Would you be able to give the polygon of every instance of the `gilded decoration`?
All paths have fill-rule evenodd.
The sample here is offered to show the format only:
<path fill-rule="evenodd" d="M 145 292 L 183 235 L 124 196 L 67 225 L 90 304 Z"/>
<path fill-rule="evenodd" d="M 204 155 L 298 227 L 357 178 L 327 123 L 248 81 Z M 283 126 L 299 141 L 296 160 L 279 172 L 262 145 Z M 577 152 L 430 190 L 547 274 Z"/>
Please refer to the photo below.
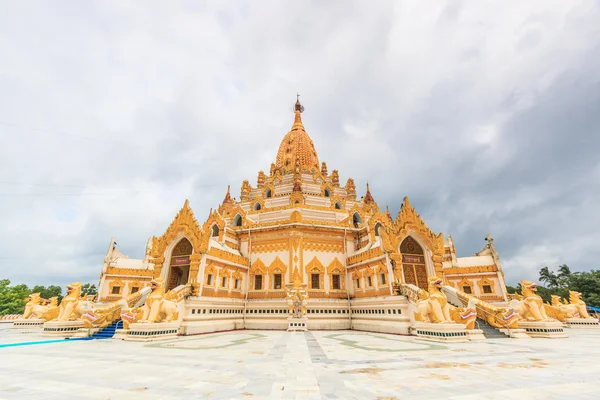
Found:
<path fill-rule="evenodd" d="M 337 187 L 339 187 L 339 175 L 338 170 L 333 170 L 330 176 L 332 184 L 332 186 Z"/>
<path fill-rule="evenodd" d="M 327 274 L 330 275 L 329 281 L 330 283 L 329 290 L 345 290 L 345 270 L 343 265 L 338 258 L 334 258 L 332 262 L 327 266 Z M 331 276 L 335 274 L 339 275 L 340 285 L 339 289 L 334 289 L 333 284 L 333 276 Z"/>
<path fill-rule="evenodd" d="M 277 153 L 276 162 L 276 166 L 280 168 L 291 168 L 295 160 L 299 160 L 301 165 L 307 169 L 313 168 L 319 170 L 319 163 L 316 151 L 313 142 L 305 130 L 301 120 L 301 113 L 304 107 L 297 101 L 295 107 L 295 120 L 291 130 L 284 137 Z"/>
<path fill-rule="evenodd" d="M 485 295 L 492 295 L 496 293 L 495 287 L 495 283 L 494 281 L 487 278 L 484 278 L 477 281 L 477 283 L 479 288 L 480 294 Z M 489 293 L 485 293 L 484 290 L 484 286 L 489 286 L 491 290 L 491 292 Z"/>
<path fill-rule="evenodd" d="M 301 223 L 303 218 L 302 219 L 302 215 L 298 210 L 294 211 L 290 214 L 290 222 L 295 223 Z"/>
<path fill-rule="evenodd" d="M 368 222 L 369 230 L 370 237 L 372 242 L 375 242 L 377 238 L 376 231 L 376 227 L 378 223 L 380 225 L 379 234 L 380 237 L 382 230 L 387 229 L 391 224 L 386 214 L 384 214 L 377 210 L 374 215 L 370 218 Z"/>
<path fill-rule="evenodd" d="M 268 241 L 252 242 L 250 252 L 253 253 L 266 253 L 283 251 L 288 249 L 289 245 L 287 239 L 281 239 L 276 241 Z"/>
<path fill-rule="evenodd" d="M 240 200 L 243 201 L 248 201 L 250 198 L 250 194 L 252 189 L 250 185 L 248 180 L 244 180 L 242 183 L 240 194 Z"/>
<path fill-rule="evenodd" d="M 385 251 L 392 253 L 398 252 L 402 241 L 413 232 L 418 238 L 422 240 L 426 247 L 432 251 L 435 271 L 437 276 L 442 276 L 442 257 L 444 253 L 444 241 L 443 234 L 434 234 L 427 226 L 416 211 L 411 205 L 407 197 L 406 197 L 395 221 L 386 229 L 381 232 L 382 241 Z"/>
<path fill-rule="evenodd" d="M 317 257 L 315 256 L 305 267 L 307 272 L 310 273 L 324 273 L 325 270 L 323 264 L 319 261 Z"/>
<path fill-rule="evenodd" d="M 293 282 L 297 279 L 301 281 L 303 280 L 303 251 L 304 253 L 303 237 L 302 233 L 298 232 L 291 232 L 289 239 L 289 245 L 288 249 L 289 255 L 289 264 L 288 264 L 291 268 L 291 281 Z"/>
<path fill-rule="evenodd" d="M 251 275 L 260 274 L 266 274 L 268 270 L 266 266 L 260 258 L 257 258 L 252 264 L 250 268 L 250 273 Z"/>
<path fill-rule="evenodd" d="M 213 246 L 207 253 L 207 255 L 237 264 L 247 266 L 249 262 L 248 258 L 238 255 L 219 249 Z"/>
<path fill-rule="evenodd" d="M 354 181 L 352 178 L 348 178 L 345 188 L 347 194 L 346 198 L 349 200 L 356 200 L 356 189 Z"/>
<path fill-rule="evenodd" d="M 109 288 L 108 295 L 123 295 L 124 293 L 125 283 L 120 279 L 114 279 L 109 282 Z M 120 288 L 118 293 L 113 293 L 113 288 L 118 287 Z"/>
<path fill-rule="evenodd" d="M 206 252 L 208 246 L 209 234 L 202 230 L 189 206 L 189 202 L 187 199 L 182 207 L 163 235 L 159 237 L 152 237 L 151 247 L 148 250 L 152 262 L 155 264 L 154 275 L 156 277 L 160 276 L 162 265 L 164 261 L 165 252 L 168 245 L 181 233 L 191 242 L 195 252 L 200 253 Z"/>
<path fill-rule="evenodd" d="M 469 287 L 472 295 L 473 293 L 474 295 L 474 287 L 473 282 L 465 277 L 463 277 L 457 284 L 457 289 L 461 291 L 464 291 L 464 287 Z"/>
<path fill-rule="evenodd" d="M 351 256 L 347 258 L 347 266 L 358 264 L 365 261 L 383 256 L 384 254 L 383 250 L 379 246 L 374 248 L 370 249 L 359 254 Z"/>
<path fill-rule="evenodd" d="M 460 267 L 456 267 L 444 268 L 443 271 L 445 275 L 462 274 L 471 274 L 482 273 L 497 272 L 498 270 L 496 265 L 487 265 L 485 266 L 480 266 Z"/>
<path fill-rule="evenodd" d="M 280 273 L 285 274 L 287 270 L 287 265 L 278 257 L 276 257 L 269 267 L 268 270 L 270 274 L 276 273 Z"/>
<path fill-rule="evenodd" d="M 217 271 L 214 265 L 213 264 L 209 264 L 205 270 L 205 285 L 207 286 L 214 287 L 217 279 Z M 210 281 L 209 278 L 210 275 L 212 275 L 212 279 Z"/>
<path fill-rule="evenodd" d="M 153 270 L 149 269 L 122 268 L 108 267 L 105 275 L 135 276 L 138 277 L 147 277 L 149 278 L 153 276 Z"/>

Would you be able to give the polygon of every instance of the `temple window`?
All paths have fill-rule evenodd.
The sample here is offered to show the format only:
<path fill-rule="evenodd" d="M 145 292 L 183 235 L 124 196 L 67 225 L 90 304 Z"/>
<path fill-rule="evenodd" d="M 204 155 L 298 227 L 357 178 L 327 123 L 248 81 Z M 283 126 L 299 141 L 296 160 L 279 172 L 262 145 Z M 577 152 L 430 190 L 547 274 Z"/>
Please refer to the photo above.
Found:
<path fill-rule="evenodd" d="M 236 227 L 241 227 L 242 225 L 242 218 L 240 214 L 238 214 L 234 217 L 233 224 Z"/>
<path fill-rule="evenodd" d="M 121 288 L 120 286 L 114 286 L 113 285 L 111 294 L 116 295 L 120 294 Z"/>
<path fill-rule="evenodd" d="M 384 274 L 383 272 L 379 274 L 379 284 L 381 285 L 385 285 L 386 283 L 386 279 L 385 272 Z"/>
<path fill-rule="evenodd" d="M 471 286 L 463 286 L 463 292 L 467 294 L 472 294 L 472 291 Z"/>
<path fill-rule="evenodd" d="M 282 287 L 282 274 L 274 274 L 274 289 L 281 289 Z"/>
<path fill-rule="evenodd" d="M 214 237 L 218 237 L 219 235 L 219 228 L 216 224 L 212 226 L 212 231 L 211 236 Z"/>
<path fill-rule="evenodd" d="M 356 211 L 353 215 L 353 223 L 355 228 L 358 228 L 362 223 L 362 219 L 360 215 Z"/>
<path fill-rule="evenodd" d="M 366 285 L 367 287 L 371 287 L 372 285 L 372 280 L 371 276 L 367 276 L 366 279 L 367 277 L 366 281 Z"/>
<path fill-rule="evenodd" d="M 377 223 L 375 226 L 374 232 L 375 230 L 375 236 L 380 236 L 380 232 L 381 224 Z"/>
<path fill-rule="evenodd" d="M 225 276 L 223 277 L 222 278 L 222 287 L 227 288 L 227 277 Z"/>
<path fill-rule="evenodd" d="M 360 288 L 360 280 L 361 279 L 358 278 L 354 279 L 355 288 L 358 288 L 356 289 Z"/>
<path fill-rule="evenodd" d="M 235 289 L 240 289 L 240 279 L 235 279 Z"/>
<path fill-rule="evenodd" d="M 256 211 L 261 210 L 262 207 L 260 203 L 258 201 L 256 204 L 255 202 L 253 209 Z"/>
<path fill-rule="evenodd" d="M 492 289 L 490 285 L 484 285 L 482 286 L 483 290 L 483 293 L 486 294 L 490 294 L 492 293 Z"/>
<path fill-rule="evenodd" d="M 325 197 L 329 197 L 331 196 L 331 192 L 330 189 L 326 188 L 324 191 L 324 195 Z"/>
<path fill-rule="evenodd" d="M 311 288 L 314 289 L 319 289 L 319 274 L 311 274 Z"/>
<path fill-rule="evenodd" d="M 262 290 L 262 275 L 255 275 L 254 280 L 254 289 L 257 290 Z"/>
<path fill-rule="evenodd" d="M 267 189 L 267 191 L 265 193 L 265 197 L 268 198 L 272 197 L 272 191 L 271 189 Z"/>
<path fill-rule="evenodd" d="M 206 283 L 208 287 L 209 286 L 212 286 L 213 284 L 214 277 L 213 274 L 208 274 Z"/>
<path fill-rule="evenodd" d="M 139 287 L 132 287 L 131 290 L 130 294 L 131 292 L 131 294 L 135 293 L 139 291 Z"/>
<path fill-rule="evenodd" d="M 333 274 L 332 277 L 332 288 L 335 290 L 337 290 L 341 289 L 340 280 L 340 275 L 338 274 Z"/>
<path fill-rule="evenodd" d="M 338 200 L 335 204 L 335 209 L 337 209 L 341 210 L 342 209 L 342 205 Z"/>

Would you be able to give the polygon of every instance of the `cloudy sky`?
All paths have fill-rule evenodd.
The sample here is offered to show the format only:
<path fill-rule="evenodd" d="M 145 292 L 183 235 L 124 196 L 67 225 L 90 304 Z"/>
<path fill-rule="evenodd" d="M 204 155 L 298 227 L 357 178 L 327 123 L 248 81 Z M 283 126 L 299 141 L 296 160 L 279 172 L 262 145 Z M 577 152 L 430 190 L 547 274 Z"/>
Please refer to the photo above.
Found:
<path fill-rule="evenodd" d="M 297 90 L 306 109 L 302 118 L 322 160 L 339 171 L 342 182 L 353 176 L 361 193 L 367 181 L 377 202 L 395 213 L 406 195 L 434 231 L 453 235 L 459 256 L 470 255 L 484 246 L 484 236 L 491 232 L 499 249 L 509 285 L 522 278 L 537 278 L 539 267 L 566 263 L 574 270 L 598 269 L 600 228 L 600 1 L 438 1 L 434 2 L 368 1 L 188 1 L 115 1 L 91 2 L 1 2 L 0 8 L 0 276 L 16 283 L 64 285 L 75 280 L 96 283 L 111 235 L 116 237 L 120 250 L 133 257 L 142 257 L 148 236 L 162 234 L 187 197 L 201 222 L 221 201 L 229 183 L 237 198 L 243 178 L 255 184 L 258 169 L 268 170 L 282 138 L 293 122 L 292 108 Z"/>

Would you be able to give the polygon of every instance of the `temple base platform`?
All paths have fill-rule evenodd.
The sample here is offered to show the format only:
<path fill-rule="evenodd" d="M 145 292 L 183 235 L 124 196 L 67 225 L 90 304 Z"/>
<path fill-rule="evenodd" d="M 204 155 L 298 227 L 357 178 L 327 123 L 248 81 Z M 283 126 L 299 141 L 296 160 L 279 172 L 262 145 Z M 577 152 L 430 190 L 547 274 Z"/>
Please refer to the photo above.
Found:
<path fill-rule="evenodd" d="M 306 331 L 308 330 L 307 325 L 307 318 L 305 317 L 296 318 L 292 317 L 288 317 L 288 326 L 287 331 Z"/>
<path fill-rule="evenodd" d="M 461 324 L 428 323 L 424 322 L 416 322 L 413 329 L 413 333 L 418 337 L 425 340 L 441 342 L 468 342 L 469 340 L 465 325 Z"/>
<path fill-rule="evenodd" d="M 175 321 L 176 322 L 154 323 L 133 323 L 129 325 L 129 329 L 124 339 L 128 341 L 135 341 L 146 342 L 158 340 L 169 339 L 176 337 L 179 333 L 179 322 Z M 123 335 L 120 333 L 117 339 Z"/>
<path fill-rule="evenodd" d="M 598 329 L 600 326 L 599 320 L 594 318 L 567 318 L 565 321 L 565 327 L 571 328 Z"/>
<path fill-rule="evenodd" d="M 525 330 L 526 334 L 533 338 L 564 338 L 568 336 L 565 335 L 562 323 L 558 321 L 543 322 L 535 321 L 523 321 L 518 323 L 518 327 Z"/>
<path fill-rule="evenodd" d="M 13 324 L 11 328 L 16 329 L 29 329 L 42 328 L 44 324 L 46 321 L 43 319 L 38 319 L 33 318 L 29 319 L 17 319 L 13 321 Z"/>
<path fill-rule="evenodd" d="M 76 320 L 74 321 L 49 321 L 44 323 L 43 328 L 43 334 L 46 336 L 50 336 L 68 338 L 75 336 L 79 331 L 80 329 L 84 328 L 84 322 Z"/>
<path fill-rule="evenodd" d="M 486 340 L 486 338 L 483 334 L 483 330 L 479 329 L 474 329 L 470 330 L 465 330 L 469 341 Z"/>

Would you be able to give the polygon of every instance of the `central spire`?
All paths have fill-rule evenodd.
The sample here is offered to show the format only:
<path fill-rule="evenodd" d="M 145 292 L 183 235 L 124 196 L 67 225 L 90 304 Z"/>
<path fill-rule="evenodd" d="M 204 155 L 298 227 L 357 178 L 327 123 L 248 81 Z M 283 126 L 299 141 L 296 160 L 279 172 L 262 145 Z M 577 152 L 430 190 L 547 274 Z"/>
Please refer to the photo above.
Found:
<path fill-rule="evenodd" d="M 299 93 L 297 93 L 297 100 L 294 107 L 295 111 L 295 118 L 294 123 L 292 127 L 292 131 L 297 130 L 305 130 L 301 119 L 301 114 L 304 110 L 304 106 L 300 103 L 299 98 Z"/>
<path fill-rule="evenodd" d="M 297 159 L 300 163 L 300 168 L 310 170 L 314 168 L 319 171 L 319 163 L 317 154 L 312 141 L 306 132 L 301 119 L 301 114 L 304 110 L 304 106 L 299 101 L 299 94 L 297 94 L 297 99 L 294 108 L 295 118 L 291 130 L 286 134 L 281 143 L 277 154 L 276 163 L 276 167 L 284 168 L 290 171 L 294 169 Z"/>

